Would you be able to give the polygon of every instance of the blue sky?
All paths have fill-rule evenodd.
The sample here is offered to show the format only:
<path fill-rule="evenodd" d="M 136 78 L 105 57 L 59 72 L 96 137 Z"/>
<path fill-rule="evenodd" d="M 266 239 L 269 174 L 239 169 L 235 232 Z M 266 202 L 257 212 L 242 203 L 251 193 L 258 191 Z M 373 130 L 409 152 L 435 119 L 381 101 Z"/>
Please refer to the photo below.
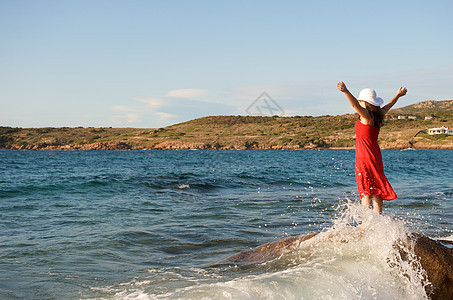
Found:
<path fill-rule="evenodd" d="M 399 107 L 429 99 L 442 100 L 453 99 L 453 34 L 452 1 L 266 1 L 144 1 L 90 0 L 64 1 L 0 0 L 0 125 L 19 127 L 72 126 L 117 127 L 161 127 L 208 115 L 246 115 L 246 109 L 265 90 L 284 111 L 284 115 L 335 115 L 353 112 L 344 96 L 336 90 L 336 83 L 342 79 L 355 95 L 364 87 L 373 87 L 384 100 L 390 100 L 401 85 L 408 86 L 408 95 L 400 100 Z"/>

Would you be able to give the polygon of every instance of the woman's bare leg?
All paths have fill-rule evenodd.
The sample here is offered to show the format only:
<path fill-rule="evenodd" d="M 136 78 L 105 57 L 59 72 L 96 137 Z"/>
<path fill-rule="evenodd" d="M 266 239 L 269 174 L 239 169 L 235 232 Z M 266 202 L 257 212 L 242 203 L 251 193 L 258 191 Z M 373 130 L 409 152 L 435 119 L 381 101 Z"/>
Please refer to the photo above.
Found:
<path fill-rule="evenodd" d="M 370 196 L 366 195 L 362 198 L 361 197 L 361 202 L 362 208 L 367 209 L 368 209 L 372 207 L 372 202 Z"/>
<path fill-rule="evenodd" d="M 382 214 L 383 204 L 383 200 L 381 199 L 377 196 L 373 196 L 373 205 L 374 211 L 379 212 L 377 213 Z"/>

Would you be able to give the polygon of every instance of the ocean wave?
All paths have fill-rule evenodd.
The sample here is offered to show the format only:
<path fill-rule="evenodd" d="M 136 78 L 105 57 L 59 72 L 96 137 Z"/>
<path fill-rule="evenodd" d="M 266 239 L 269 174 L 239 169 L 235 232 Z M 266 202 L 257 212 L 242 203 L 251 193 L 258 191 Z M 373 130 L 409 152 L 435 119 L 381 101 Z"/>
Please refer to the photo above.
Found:
<path fill-rule="evenodd" d="M 332 225 L 313 237 L 301 243 L 296 243 L 275 257 L 261 260 L 257 263 L 243 267 L 232 264 L 226 268 L 189 269 L 173 268 L 150 270 L 151 275 L 140 282 L 134 281 L 109 288 L 114 297 L 137 299 L 377 299 L 428 299 L 424 287 L 429 284 L 425 273 L 410 247 L 404 245 L 410 245 L 408 238 L 409 231 L 402 221 L 386 216 L 382 216 L 370 211 L 365 211 L 357 204 L 348 204 L 348 208 L 340 208 L 337 216 Z M 188 245 L 191 251 L 199 245 Z"/>

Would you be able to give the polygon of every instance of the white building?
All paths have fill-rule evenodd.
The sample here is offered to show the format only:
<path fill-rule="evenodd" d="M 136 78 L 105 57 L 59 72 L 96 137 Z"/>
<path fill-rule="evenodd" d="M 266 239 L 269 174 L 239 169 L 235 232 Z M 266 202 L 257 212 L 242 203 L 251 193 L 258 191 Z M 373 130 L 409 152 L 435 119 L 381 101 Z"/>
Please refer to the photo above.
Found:
<path fill-rule="evenodd" d="M 440 128 L 432 128 L 428 129 L 428 134 L 431 135 L 440 134 L 444 134 L 453 135 L 453 128 L 448 128 L 443 126 Z"/>
<path fill-rule="evenodd" d="M 434 118 L 430 116 L 425 116 L 425 120 L 431 120 Z"/>
<path fill-rule="evenodd" d="M 398 118 L 399 119 L 408 119 L 406 118 L 408 117 L 404 116 L 399 115 Z"/>

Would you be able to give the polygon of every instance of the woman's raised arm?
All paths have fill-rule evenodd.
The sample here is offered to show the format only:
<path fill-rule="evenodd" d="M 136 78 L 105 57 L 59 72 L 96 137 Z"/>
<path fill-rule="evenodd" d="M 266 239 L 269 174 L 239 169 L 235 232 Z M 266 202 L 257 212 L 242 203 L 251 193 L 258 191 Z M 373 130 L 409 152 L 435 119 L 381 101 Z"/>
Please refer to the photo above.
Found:
<path fill-rule="evenodd" d="M 363 119 L 368 120 L 370 119 L 370 115 L 367 109 L 361 106 L 357 99 L 350 93 L 345 84 L 341 81 L 337 84 L 338 91 L 339 90 L 345 94 L 351 105 L 359 114 Z"/>
<path fill-rule="evenodd" d="M 390 109 L 395 105 L 399 98 L 406 95 L 407 93 L 407 88 L 400 87 L 396 95 L 388 104 L 383 107 L 382 106 L 382 111 L 384 115 L 387 114 Z"/>

